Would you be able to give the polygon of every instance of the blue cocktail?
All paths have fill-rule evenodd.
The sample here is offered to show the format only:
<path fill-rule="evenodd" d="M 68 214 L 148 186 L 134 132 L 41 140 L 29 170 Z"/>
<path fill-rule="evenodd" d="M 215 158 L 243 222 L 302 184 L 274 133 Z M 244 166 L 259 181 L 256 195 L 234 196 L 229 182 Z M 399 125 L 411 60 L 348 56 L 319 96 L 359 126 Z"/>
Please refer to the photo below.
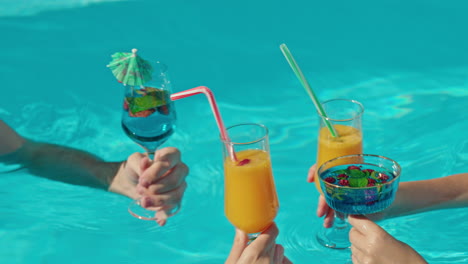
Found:
<path fill-rule="evenodd" d="M 328 205 L 338 213 L 339 221 L 345 231 L 340 234 L 340 241 L 349 241 L 347 237 L 349 228 L 347 221 L 347 215 L 351 214 L 358 215 L 370 214 L 382 211 L 386 208 L 393 202 L 399 183 L 401 168 L 398 163 L 388 158 L 382 156 L 366 154 L 358 154 L 339 157 L 328 161 L 319 168 L 318 173 L 322 190 Z"/>

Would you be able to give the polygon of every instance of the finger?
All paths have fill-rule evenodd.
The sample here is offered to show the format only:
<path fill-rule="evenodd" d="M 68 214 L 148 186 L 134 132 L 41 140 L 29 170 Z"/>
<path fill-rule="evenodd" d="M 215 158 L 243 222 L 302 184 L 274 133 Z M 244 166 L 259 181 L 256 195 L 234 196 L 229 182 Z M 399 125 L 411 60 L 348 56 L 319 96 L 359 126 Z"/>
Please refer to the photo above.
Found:
<path fill-rule="evenodd" d="M 166 148 L 159 149 L 155 154 L 154 159 L 157 160 L 168 160 L 175 159 L 178 161 L 182 160 L 181 159 L 181 153 L 177 148 L 171 147 L 164 147 Z"/>
<path fill-rule="evenodd" d="M 284 249 L 282 245 L 278 244 L 274 246 L 274 255 L 272 264 L 273 263 L 283 263 L 284 257 Z"/>
<path fill-rule="evenodd" d="M 360 262 L 354 254 L 351 255 L 352 261 L 352 263 L 355 264 L 359 264 Z"/>
<path fill-rule="evenodd" d="M 353 264 L 358 264 L 363 263 L 362 260 L 364 253 L 358 248 L 353 245 L 352 244 L 350 248 L 351 252 L 351 256 Z"/>
<path fill-rule="evenodd" d="M 150 167 L 152 163 L 149 157 L 148 156 L 145 156 L 141 157 L 139 165 L 139 170 L 140 174 L 145 170 Z"/>
<path fill-rule="evenodd" d="M 166 210 L 170 210 L 177 206 L 180 202 L 186 189 L 187 185 L 185 182 L 182 185 L 175 189 L 165 193 L 156 195 L 151 194 L 147 194 L 141 198 L 141 206 L 147 209 L 152 210 L 159 210 L 163 209 Z"/>
<path fill-rule="evenodd" d="M 152 165 L 144 171 L 143 171 L 140 183 L 143 187 L 147 187 L 165 175 L 170 170 L 174 167 L 181 162 L 180 157 L 180 152 L 175 148 L 164 148 L 159 150 L 155 156 L 155 159 Z"/>
<path fill-rule="evenodd" d="M 381 232 L 382 228 L 364 216 L 360 215 L 351 215 L 347 218 L 349 219 L 349 223 L 361 233 L 364 234 L 368 233 Z"/>
<path fill-rule="evenodd" d="M 333 226 L 335 217 L 335 211 L 333 209 L 329 208 L 328 207 L 328 211 L 326 215 L 324 220 L 324 224 L 323 224 L 325 228 L 329 228 Z"/>
<path fill-rule="evenodd" d="M 238 260 L 247 246 L 248 244 L 248 238 L 247 234 L 237 229 L 236 228 L 236 233 L 234 239 L 233 245 L 231 249 L 230 253 L 225 263 L 226 264 L 235 264 Z"/>
<path fill-rule="evenodd" d="M 164 210 L 160 210 L 156 212 L 155 215 L 156 220 L 155 220 L 160 226 L 164 226 L 167 223 L 168 215 Z"/>
<path fill-rule="evenodd" d="M 251 248 L 256 252 L 266 252 L 272 248 L 275 244 L 276 237 L 278 236 L 279 232 L 279 231 L 275 223 L 273 223 L 273 224 L 260 234 L 250 245 Z"/>
<path fill-rule="evenodd" d="M 145 157 L 145 155 L 141 153 L 136 152 L 132 154 L 128 157 L 125 167 L 126 165 L 126 168 L 139 174 L 141 172 L 140 165 L 141 160 Z"/>
<path fill-rule="evenodd" d="M 314 181 L 315 176 L 316 172 L 316 164 L 315 164 L 311 166 L 308 172 L 307 181 L 308 183 L 309 181 L 309 183 Z"/>
<path fill-rule="evenodd" d="M 283 260 L 283 264 L 294 264 L 285 256 Z"/>
<path fill-rule="evenodd" d="M 177 188 L 184 183 L 184 182 L 189 170 L 186 164 L 182 163 L 176 164 L 176 166 L 160 179 L 153 184 L 148 187 L 148 193 L 153 194 L 160 194 L 168 192 L 173 190 Z"/>
<path fill-rule="evenodd" d="M 323 195 L 319 195 L 317 210 L 317 212 L 316 212 L 318 217 L 321 217 L 328 213 L 329 209 L 330 209 L 327 203 L 326 204 L 326 200 Z"/>
<path fill-rule="evenodd" d="M 361 243 L 365 243 L 363 242 L 366 241 L 364 234 L 360 233 L 361 232 L 357 229 L 353 227 L 349 232 L 349 238 L 350 242 L 353 246 L 357 248 L 362 248 Z M 368 245 L 363 245 L 366 246 Z"/>

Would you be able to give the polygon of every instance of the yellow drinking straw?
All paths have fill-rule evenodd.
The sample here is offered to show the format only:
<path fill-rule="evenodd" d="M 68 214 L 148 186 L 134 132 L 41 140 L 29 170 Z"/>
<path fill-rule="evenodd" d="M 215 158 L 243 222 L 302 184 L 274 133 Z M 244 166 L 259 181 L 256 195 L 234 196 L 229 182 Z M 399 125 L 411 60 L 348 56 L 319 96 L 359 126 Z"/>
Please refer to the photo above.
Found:
<path fill-rule="evenodd" d="M 318 112 L 323 118 L 324 121 L 330 132 L 333 137 L 337 137 L 339 136 L 327 118 L 326 113 L 317 97 L 306 79 L 291 53 L 284 43 L 279 46 L 289 64 L 299 80 L 304 88 L 311 98 Z"/>

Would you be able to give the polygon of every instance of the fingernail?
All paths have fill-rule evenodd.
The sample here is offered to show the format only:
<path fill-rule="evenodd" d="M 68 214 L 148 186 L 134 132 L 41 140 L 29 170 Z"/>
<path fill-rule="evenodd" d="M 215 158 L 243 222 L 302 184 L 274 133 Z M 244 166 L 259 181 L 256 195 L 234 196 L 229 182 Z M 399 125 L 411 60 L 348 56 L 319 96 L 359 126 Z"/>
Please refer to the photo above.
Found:
<path fill-rule="evenodd" d="M 141 203 L 142 207 L 146 208 L 152 205 L 152 202 L 150 198 L 148 197 L 144 197 L 141 199 Z"/>

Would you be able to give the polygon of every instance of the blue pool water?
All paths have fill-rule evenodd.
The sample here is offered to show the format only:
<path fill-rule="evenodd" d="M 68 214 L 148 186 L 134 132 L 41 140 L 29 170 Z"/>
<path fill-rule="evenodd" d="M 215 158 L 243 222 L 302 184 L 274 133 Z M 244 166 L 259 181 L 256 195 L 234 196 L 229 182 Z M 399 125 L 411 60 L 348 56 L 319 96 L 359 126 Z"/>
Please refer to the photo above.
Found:
<path fill-rule="evenodd" d="M 86 0 L 51 1 L 3 0 L 0 9 L 0 82 L 0 117 L 27 137 L 87 150 L 108 160 L 120 160 L 141 149 L 125 136 L 120 126 L 120 113 L 122 88 L 106 67 L 112 53 L 138 48 L 146 58 L 156 58 L 168 64 L 175 92 L 201 85 L 209 86 L 215 94 L 226 125 L 244 122 L 259 122 L 269 127 L 273 169 L 281 208 L 276 220 L 281 232 L 277 241 L 285 247 L 286 255 L 295 263 L 344 263 L 349 252 L 325 250 L 314 240 L 314 233 L 322 221 L 314 216 L 318 194 L 313 184 L 306 184 L 307 169 L 314 163 L 318 122 L 314 106 L 295 78 L 279 49 L 281 43 L 287 43 L 320 99 L 351 98 L 362 102 L 365 108 L 363 120 L 365 152 L 392 157 L 403 166 L 401 181 L 428 179 L 468 171 L 468 110 L 468 42 L 466 14 L 468 7 L 465 1 L 341 1 L 234 1 L 110 1 Z M 191 169 L 181 211 L 163 228 L 134 218 L 125 211 L 130 199 L 98 190 L 54 182 L 19 171 L 0 175 L 0 263 L 204 263 L 223 263 L 230 249 L 234 230 L 224 216 L 222 156 L 216 125 L 205 98 L 201 95 L 176 101 L 178 120 L 176 133 L 163 145 L 179 147 L 183 153 L 183 159 Z M 430 263 L 468 263 L 468 209 L 455 209 L 427 213 L 384 221 L 380 224 L 393 235 L 417 249 Z"/>

